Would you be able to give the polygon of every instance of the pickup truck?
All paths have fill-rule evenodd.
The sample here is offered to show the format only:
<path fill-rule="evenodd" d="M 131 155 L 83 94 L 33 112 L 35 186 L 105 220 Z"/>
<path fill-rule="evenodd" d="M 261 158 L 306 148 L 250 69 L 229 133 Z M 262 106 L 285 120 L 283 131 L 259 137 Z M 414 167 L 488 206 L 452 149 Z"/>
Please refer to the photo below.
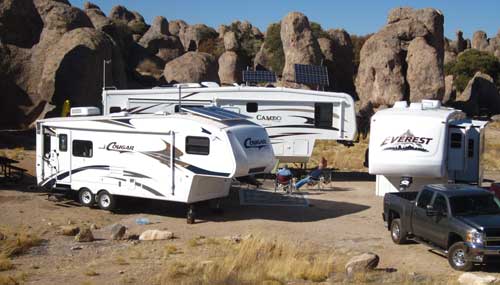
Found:
<path fill-rule="evenodd" d="M 419 192 L 407 192 L 387 193 L 384 197 L 384 208 L 383 219 L 394 243 L 403 244 L 410 240 L 425 244 L 447 256 L 450 266 L 456 270 L 469 271 L 473 269 L 474 265 L 490 262 L 500 257 L 500 201 L 490 192 L 475 186 L 456 184 L 425 185 Z"/>

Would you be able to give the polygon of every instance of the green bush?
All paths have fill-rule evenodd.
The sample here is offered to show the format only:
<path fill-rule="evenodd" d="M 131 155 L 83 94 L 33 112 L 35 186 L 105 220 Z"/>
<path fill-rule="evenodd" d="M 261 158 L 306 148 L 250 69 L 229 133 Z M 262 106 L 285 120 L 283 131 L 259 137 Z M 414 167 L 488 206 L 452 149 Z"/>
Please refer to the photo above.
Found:
<path fill-rule="evenodd" d="M 269 63 L 271 69 L 279 75 L 282 74 L 285 62 L 285 57 L 283 49 L 283 45 L 281 39 L 280 31 L 281 31 L 281 23 L 274 23 L 269 26 L 266 33 L 265 41 L 264 43 L 270 54 Z"/>
<path fill-rule="evenodd" d="M 144 22 L 138 21 L 133 21 L 128 24 L 128 25 L 130 29 L 133 34 L 137 34 L 144 35 L 147 31 L 149 28 Z"/>
<path fill-rule="evenodd" d="M 330 38 L 329 34 L 323 30 L 323 29 L 320 24 L 315 22 L 311 22 L 310 25 L 313 35 L 316 39 L 323 38 Z"/>
<path fill-rule="evenodd" d="M 476 72 L 480 71 L 489 75 L 493 78 L 498 89 L 500 86 L 500 61 L 494 56 L 488 53 L 479 51 L 475 49 L 470 49 L 458 55 L 455 61 L 448 63 L 444 66 L 445 74 L 454 76 L 454 84 L 458 91 L 461 92 L 465 89 L 468 83 L 473 77 Z"/>
<path fill-rule="evenodd" d="M 209 39 L 202 40 L 199 44 L 198 51 L 208 53 L 212 55 L 217 59 L 221 56 L 224 51 L 224 44 L 222 39 L 214 38 L 207 38 Z"/>

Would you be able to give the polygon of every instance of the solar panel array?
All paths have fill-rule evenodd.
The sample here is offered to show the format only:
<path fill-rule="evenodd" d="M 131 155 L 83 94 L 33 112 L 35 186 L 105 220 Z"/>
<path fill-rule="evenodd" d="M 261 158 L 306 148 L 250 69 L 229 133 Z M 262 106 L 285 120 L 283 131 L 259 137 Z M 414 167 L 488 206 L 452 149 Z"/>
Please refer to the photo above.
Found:
<path fill-rule="evenodd" d="M 328 72 L 326 66 L 307 65 L 299 64 L 295 64 L 295 82 L 303 84 L 323 86 L 328 86 L 329 84 Z"/>
<path fill-rule="evenodd" d="M 263 82 L 276 82 L 276 75 L 275 73 L 271 71 L 259 70 L 244 70 L 243 73 L 243 81 L 246 82 L 258 83 Z"/>
<path fill-rule="evenodd" d="M 207 107 L 197 106 L 193 106 L 191 107 L 182 107 L 182 110 L 191 113 L 219 121 L 244 120 L 250 118 L 244 115 L 214 106 Z"/>

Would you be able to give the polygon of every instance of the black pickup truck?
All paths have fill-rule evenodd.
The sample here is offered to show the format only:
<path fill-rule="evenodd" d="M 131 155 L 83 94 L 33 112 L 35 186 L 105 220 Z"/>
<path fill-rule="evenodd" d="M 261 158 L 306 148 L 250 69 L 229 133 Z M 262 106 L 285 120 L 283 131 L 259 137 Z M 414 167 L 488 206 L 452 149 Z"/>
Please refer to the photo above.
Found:
<path fill-rule="evenodd" d="M 384 208 L 383 219 L 390 232 L 392 240 L 397 244 L 402 244 L 410 240 L 425 244 L 442 253 L 447 255 L 449 263 L 455 270 L 466 271 L 471 270 L 475 264 L 482 264 L 497 260 L 500 256 L 500 201 L 490 192 L 475 186 L 455 184 L 445 185 L 428 185 L 418 192 L 387 193 L 384 198 Z"/>

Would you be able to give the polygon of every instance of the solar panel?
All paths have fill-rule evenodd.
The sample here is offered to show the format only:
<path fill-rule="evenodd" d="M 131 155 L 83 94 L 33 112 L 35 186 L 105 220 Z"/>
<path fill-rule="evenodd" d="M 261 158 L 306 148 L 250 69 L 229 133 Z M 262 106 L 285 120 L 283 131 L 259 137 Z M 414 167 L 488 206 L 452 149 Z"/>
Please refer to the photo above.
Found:
<path fill-rule="evenodd" d="M 244 70 L 243 73 L 243 81 L 246 82 L 258 83 L 261 82 L 276 82 L 276 75 L 273 71 L 258 70 L 252 71 L 254 70 Z"/>
<path fill-rule="evenodd" d="M 244 120 L 250 118 L 244 115 L 214 106 L 207 107 L 197 106 L 193 106 L 191 107 L 182 107 L 181 109 L 187 112 L 219 121 Z"/>
<path fill-rule="evenodd" d="M 295 82 L 297 83 L 313 85 L 328 86 L 329 84 L 328 72 L 326 66 L 307 65 L 299 64 L 295 64 Z"/>

